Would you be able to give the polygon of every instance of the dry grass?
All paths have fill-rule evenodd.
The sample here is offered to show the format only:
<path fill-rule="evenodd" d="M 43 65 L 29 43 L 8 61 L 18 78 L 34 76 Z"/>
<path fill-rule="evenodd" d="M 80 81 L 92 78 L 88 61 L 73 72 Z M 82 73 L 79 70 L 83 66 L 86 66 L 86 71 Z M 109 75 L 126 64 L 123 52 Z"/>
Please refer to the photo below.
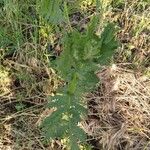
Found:
<path fill-rule="evenodd" d="M 108 68 L 104 68 L 98 75 L 101 80 L 101 84 L 98 90 L 93 93 L 89 95 L 88 99 L 89 103 L 89 110 L 88 119 L 84 125 L 84 129 L 85 129 L 89 136 L 93 137 L 96 142 L 93 146 L 98 148 L 96 149 L 113 150 L 144 150 L 142 149 L 148 150 L 150 147 L 150 81 L 147 77 L 140 74 L 140 73 L 125 69 L 128 67 L 120 66 L 114 66 Z M 0 140 L 0 148 L 3 150 L 31 150 L 56 149 L 56 147 L 52 149 L 52 145 L 48 143 L 44 144 L 43 137 L 40 131 L 37 126 L 41 118 L 41 115 L 45 112 L 44 103 L 44 99 L 42 103 L 35 96 L 33 101 L 39 102 L 28 108 L 21 111 L 16 112 L 15 107 L 13 107 L 13 100 L 9 103 L 5 103 L 1 105 L 1 120 L 0 129 L 1 133 Z M 91 141 L 90 137 L 88 140 Z M 32 101 L 30 98 L 30 102 Z"/>
<path fill-rule="evenodd" d="M 49 61 L 45 58 L 46 52 L 40 47 L 37 49 L 33 44 L 29 43 L 25 43 L 18 53 L 9 58 L 4 59 L 2 62 L 5 67 L 1 68 L 0 71 L 1 76 L 0 79 L 0 150 L 42 150 L 53 149 L 51 143 L 49 142 L 46 143 L 40 129 L 37 125 L 42 114 L 45 110 L 45 105 L 47 102 L 47 96 L 51 95 L 58 85 L 59 81 L 56 75 L 52 69 L 48 65 Z"/>
<path fill-rule="evenodd" d="M 130 63 L 129 68 L 136 69 L 149 72 L 150 54 L 150 50 L 149 48 L 150 44 L 150 40 L 149 36 L 150 26 L 149 27 L 150 21 L 150 6 L 148 2 L 145 2 L 141 0 L 135 0 L 134 2 L 130 0 L 127 0 L 121 8 L 114 8 L 112 12 L 111 11 L 107 17 L 106 15 L 106 18 L 110 18 L 112 19 L 117 23 L 120 30 L 118 33 L 118 39 L 120 40 L 121 44 L 120 48 L 117 55 L 116 54 L 115 61 L 117 63 Z"/>
<path fill-rule="evenodd" d="M 94 137 L 97 141 L 97 145 L 98 149 L 111 150 L 146 150 L 150 149 L 150 79 L 137 73 L 131 70 L 127 70 L 121 66 L 117 66 L 113 65 L 111 68 L 107 68 L 97 74 L 101 80 L 101 84 L 99 89 L 94 93 L 89 96 L 89 118 L 85 124 L 85 128 L 88 134 Z"/>

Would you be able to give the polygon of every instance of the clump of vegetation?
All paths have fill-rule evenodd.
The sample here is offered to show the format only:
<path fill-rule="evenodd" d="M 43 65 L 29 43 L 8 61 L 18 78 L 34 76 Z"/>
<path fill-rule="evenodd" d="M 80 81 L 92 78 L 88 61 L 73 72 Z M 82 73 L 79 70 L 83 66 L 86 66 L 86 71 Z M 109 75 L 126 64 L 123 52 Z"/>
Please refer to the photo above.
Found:
<path fill-rule="evenodd" d="M 76 29 L 72 28 L 69 20 L 68 7 L 69 3 L 61 1 L 46 1 L 43 3 L 42 1 L 39 9 L 44 20 L 52 24 L 53 25 L 57 26 L 64 22 L 68 25 L 69 29 L 68 31 L 62 31 L 61 43 L 62 45 L 62 52 L 58 58 L 53 62 L 53 68 L 57 70 L 59 75 L 65 80 L 65 84 L 62 88 L 58 90 L 60 92 L 54 97 L 52 97 L 49 106 L 51 108 L 57 108 L 49 117 L 47 117 L 42 125 L 48 138 L 55 138 L 59 137 L 64 138 L 69 138 L 69 144 L 71 149 L 79 149 L 78 142 L 86 142 L 86 135 L 83 130 L 79 126 L 79 124 L 85 114 L 86 110 L 85 108 L 86 104 L 83 100 L 83 96 L 86 92 L 90 92 L 93 87 L 98 83 L 98 79 L 95 73 L 98 69 L 98 64 L 106 64 L 111 57 L 118 45 L 115 39 L 115 30 L 114 26 L 111 22 L 105 27 L 103 32 L 99 35 L 95 34 L 100 21 L 98 15 L 93 17 L 90 22 L 87 28 L 85 30 L 87 31 L 80 32 Z M 97 11 L 100 9 L 97 3 Z M 59 121 L 60 124 L 56 126 Z M 66 25 L 62 26 L 65 27 Z"/>
<path fill-rule="evenodd" d="M 52 97 L 49 105 L 52 109 L 54 107 L 57 109 L 50 116 L 46 118 L 43 125 L 46 133 L 47 137 L 54 137 L 52 138 L 68 136 L 70 140 L 70 145 L 71 149 L 79 149 L 76 144 L 78 140 L 81 142 L 86 140 L 86 135 L 78 125 L 86 111 L 85 107 L 86 105 L 85 101 L 83 101 L 83 94 L 90 92 L 99 80 L 98 79 L 95 73 L 98 71 L 98 64 L 103 64 L 108 63 L 108 61 L 114 52 L 117 47 L 117 43 L 115 39 L 115 30 L 113 25 L 109 24 L 105 27 L 103 32 L 102 32 L 101 36 L 95 34 L 95 28 L 97 25 L 97 18 L 94 18 L 91 23 L 88 27 L 87 32 L 83 33 L 76 31 L 72 31 L 66 34 L 63 40 L 63 51 L 61 55 L 54 62 L 56 66 L 55 68 L 59 73 L 66 83 L 59 91 L 59 95 Z M 59 121 L 60 124 L 56 126 Z"/>

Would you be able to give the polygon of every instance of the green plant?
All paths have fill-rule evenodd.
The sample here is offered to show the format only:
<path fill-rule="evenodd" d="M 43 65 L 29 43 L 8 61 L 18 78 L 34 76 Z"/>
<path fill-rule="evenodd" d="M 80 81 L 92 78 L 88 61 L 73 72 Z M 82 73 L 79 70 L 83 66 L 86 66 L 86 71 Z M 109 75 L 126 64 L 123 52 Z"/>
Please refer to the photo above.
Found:
<path fill-rule="evenodd" d="M 117 47 L 117 42 L 115 39 L 115 29 L 113 24 L 109 23 L 104 29 L 101 35 L 96 35 L 95 32 L 99 22 L 98 16 L 94 16 L 91 22 L 88 26 L 87 30 L 83 33 L 81 33 L 75 29 L 63 34 L 64 36 L 62 39 L 63 51 L 59 57 L 53 62 L 53 68 L 55 68 L 60 76 L 64 79 L 65 85 L 59 89 L 56 96 L 49 98 L 51 99 L 48 105 L 51 108 L 55 108 L 54 112 L 44 120 L 42 125 L 48 139 L 49 138 L 57 138 L 55 137 L 66 138 L 66 136 L 69 140 L 69 146 L 71 150 L 79 150 L 78 144 L 81 142 L 85 142 L 86 138 L 85 132 L 81 129 L 79 124 L 84 117 L 86 116 L 87 112 L 86 106 L 86 102 L 84 98 L 85 93 L 90 92 L 95 86 L 99 81 L 95 73 L 98 69 L 99 64 L 107 64 L 112 55 Z"/>
<path fill-rule="evenodd" d="M 20 102 L 21 103 L 17 103 L 15 106 L 15 107 L 17 111 L 21 111 L 21 110 L 25 109 L 26 105 Z"/>
<path fill-rule="evenodd" d="M 52 24 L 57 24 L 61 23 L 64 19 L 63 10 L 62 11 L 61 7 L 63 3 L 63 1 L 61 0 L 47 0 L 43 1 L 38 1 L 37 7 L 38 5 L 38 10 L 40 14 L 44 19 L 45 20 Z"/>

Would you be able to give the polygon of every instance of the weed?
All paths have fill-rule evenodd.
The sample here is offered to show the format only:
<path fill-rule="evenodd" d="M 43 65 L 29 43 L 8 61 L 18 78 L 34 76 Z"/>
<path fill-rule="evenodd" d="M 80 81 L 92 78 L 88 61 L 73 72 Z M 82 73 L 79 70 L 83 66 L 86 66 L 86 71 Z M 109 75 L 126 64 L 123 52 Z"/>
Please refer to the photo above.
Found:
<path fill-rule="evenodd" d="M 76 30 L 71 29 L 68 33 L 63 33 L 62 42 L 63 51 L 57 59 L 53 61 L 53 68 L 57 68 L 56 69 L 58 73 L 64 80 L 66 84 L 62 88 L 58 89 L 58 93 L 55 97 L 51 97 L 51 100 L 48 106 L 51 108 L 57 108 L 51 115 L 46 118 L 42 124 L 44 130 L 47 138 L 57 138 L 55 137 L 66 138 L 70 139 L 68 144 L 71 150 L 75 149 L 75 150 L 79 149 L 78 142 L 86 142 L 86 135 L 79 125 L 80 121 L 83 119 L 86 114 L 86 104 L 83 98 L 85 93 L 91 91 L 98 81 L 99 81 L 95 73 L 98 69 L 98 64 L 107 64 L 118 44 L 115 39 L 115 29 L 113 24 L 109 23 L 104 29 L 101 35 L 96 35 L 96 29 L 100 19 L 95 15 L 89 24 L 87 29 L 85 32 L 81 33 Z"/>

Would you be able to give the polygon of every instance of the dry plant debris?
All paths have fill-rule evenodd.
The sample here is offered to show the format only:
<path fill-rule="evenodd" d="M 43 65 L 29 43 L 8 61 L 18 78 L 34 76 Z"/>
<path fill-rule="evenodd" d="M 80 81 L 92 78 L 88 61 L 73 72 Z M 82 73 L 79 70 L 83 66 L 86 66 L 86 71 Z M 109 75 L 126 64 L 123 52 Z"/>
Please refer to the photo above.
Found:
<path fill-rule="evenodd" d="M 112 150 L 141 150 L 145 149 L 146 150 L 150 149 L 150 79 L 145 76 L 140 75 L 130 70 L 124 69 L 124 67 L 120 66 L 113 65 L 112 67 L 103 69 L 103 71 L 99 72 L 98 75 L 101 80 L 101 84 L 98 90 L 90 95 L 88 97 L 89 108 L 89 112 L 87 121 L 83 125 L 87 133 L 95 139 L 97 144 L 96 145 L 97 149 Z"/>

